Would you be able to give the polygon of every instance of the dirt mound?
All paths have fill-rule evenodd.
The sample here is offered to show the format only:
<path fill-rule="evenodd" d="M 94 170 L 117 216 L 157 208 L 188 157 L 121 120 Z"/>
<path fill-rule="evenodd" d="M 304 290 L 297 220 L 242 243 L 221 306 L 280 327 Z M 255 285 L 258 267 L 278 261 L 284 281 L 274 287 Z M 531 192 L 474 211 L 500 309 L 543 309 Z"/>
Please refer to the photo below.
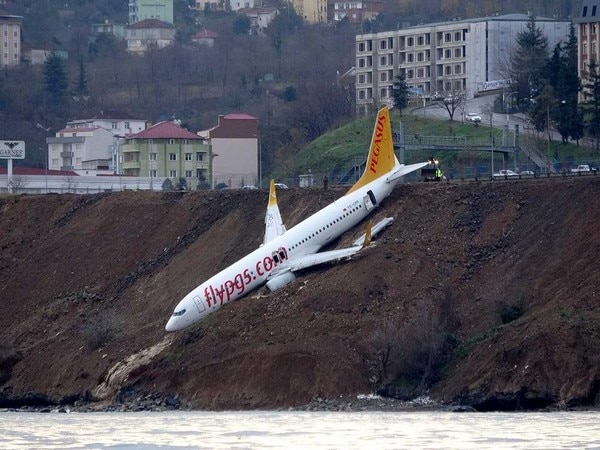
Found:
<path fill-rule="evenodd" d="M 600 294 L 597 259 L 600 254 L 600 179 L 591 176 L 574 179 L 472 183 L 402 184 L 385 200 L 375 217 L 393 216 L 395 220 L 375 244 L 350 261 L 309 271 L 280 291 L 270 294 L 263 289 L 226 307 L 190 329 L 176 334 L 166 345 L 164 326 L 178 300 L 204 280 L 261 244 L 267 192 L 250 191 L 175 193 L 126 192 L 87 196 L 61 195 L 0 197 L 0 400 L 34 392 L 56 400 L 89 397 L 119 368 L 130 367 L 103 396 L 108 399 L 127 391 L 174 396 L 193 408 L 271 408 L 304 405 L 316 398 L 327 399 L 377 391 L 403 399 L 426 392 L 437 401 L 467 403 L 483 410 L 600 404 Z M 289 190 L 278 192 L 281 213 L 288 227 L 342 195 L 343 189 Z M 341 246 L 363 231 L 357 229 L 340 239 Z M 148 355 L 133 364 L 126 364 L 131 355 Z"/>

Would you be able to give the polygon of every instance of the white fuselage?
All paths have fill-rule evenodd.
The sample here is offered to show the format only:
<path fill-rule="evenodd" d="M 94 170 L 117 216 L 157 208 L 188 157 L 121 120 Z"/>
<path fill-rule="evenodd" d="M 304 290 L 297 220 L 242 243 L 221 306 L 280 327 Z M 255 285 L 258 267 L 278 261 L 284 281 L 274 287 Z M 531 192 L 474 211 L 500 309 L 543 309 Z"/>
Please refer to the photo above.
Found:
<path fill-rule="evenodd" d="M 314 253 L 359 223 L 385 198 L 390 194 L 398 179 L 388 182 L 386 177 L 381 177 L 357 190 L 346 195 L 311 216 L 215 275 L 190 292 L 180 301 L 166 326 L 168 332 L 182 329 L 220 308 L 223 304 L 239 298 L 264 284 L 272 273 L 283 266 L 289 261 L 299 257 Z"/>

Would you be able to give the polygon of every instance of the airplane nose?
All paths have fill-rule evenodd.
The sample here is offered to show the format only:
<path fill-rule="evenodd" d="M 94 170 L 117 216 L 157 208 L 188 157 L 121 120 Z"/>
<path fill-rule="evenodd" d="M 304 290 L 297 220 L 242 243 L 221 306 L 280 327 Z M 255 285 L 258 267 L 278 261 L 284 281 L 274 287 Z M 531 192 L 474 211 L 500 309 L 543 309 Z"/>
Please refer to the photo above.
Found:
<path fill-rule="evenodd" d="M 167 323 L 165 327 L 165 330 L 168 332 L 176 331 L 178 329 L 176 326 L 175 322 L 175 318 L 171 317 Z"/>

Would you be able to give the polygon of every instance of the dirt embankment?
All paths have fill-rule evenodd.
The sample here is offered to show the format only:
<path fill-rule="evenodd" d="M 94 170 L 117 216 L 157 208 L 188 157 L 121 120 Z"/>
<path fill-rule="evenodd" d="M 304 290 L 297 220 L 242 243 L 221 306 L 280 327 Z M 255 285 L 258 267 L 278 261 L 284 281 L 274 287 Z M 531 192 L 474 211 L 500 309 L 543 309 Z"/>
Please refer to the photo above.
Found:
<path fill-rule="evenodd" d="M 473 184 L 411 184 L 398 186 L 375 216 L 396 218 L 375 245 L 350 261 L 309 271 L 280 291 L 270 294 L 262 290 L 223 309 L 186 331 L 167 335 L 163 328 L 177 301 L 206 278 L 257 247 L 262 239 L 266 192 L 245 191 L 184 193 L 129 192 L 88 196 L 0 196 L 0 407 L 95 399 L 126 401 L 130 397 L 147 395 L 170 398 L 194 408 L 272 408 L 305 405 L 316 399 L 332 399 L 377 391 L 403 399 L 425 393 L 438 402 L 471 404 L 480 410 L 600 405 L 600 177 L 571 179 Z M 293 190 L 279 192 L 280 209 L 288 227 L 342 195 L 344 190 Z M 357 229 L 339 241 L 341 246 L 362 231 Z"/>

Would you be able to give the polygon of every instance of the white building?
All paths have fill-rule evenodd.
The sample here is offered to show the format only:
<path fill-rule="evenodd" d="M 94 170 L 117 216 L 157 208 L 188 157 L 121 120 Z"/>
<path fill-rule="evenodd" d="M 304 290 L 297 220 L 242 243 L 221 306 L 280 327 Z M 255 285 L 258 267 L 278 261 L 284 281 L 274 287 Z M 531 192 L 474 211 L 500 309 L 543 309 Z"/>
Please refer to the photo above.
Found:
<path fill-rule="evenodd" d="M 0 34 L 0 68 L 17 65 L 19 64 L 21 57 L 21 25 L 23 20 L 22 16 L 9 15 L 0 13 L 0 30 L 3 30 Z"/>
<path fill-rule="evenodd" d="M 127 43 L 127 51 L 134 53 L 144 53 L 151 46 L 155 46 L 158 48 L 164 48 L 174 43 L 176 31 L 175 27 L 167 22 L 163 22 L 157 19 L 146 19 L 126 27 L 125 36 Z"/>
<path fill-rule="evenodd" d="M 529 16 L 522 14 L 507 15 L 421 25 L 392 31 L 356 36 L 356 92 L 357 114 L 362 115 L 369 114 L 383 104 L 390 104 L 392 97 L 392 88 L 395 77 L 404 71 L 409 87 L 427 97 L 436 92 L 444 93 L 463 92 L 470 99 L 479 92 L 498 88 L 507 81 L 509 60 L 515 48 L 517 35 L 526 30 Z M 536 23 L 548 40 L 548 47 L 551 51 L 557 43 L 568 38 L 570 22 L 536 17 Z"/>
<path fill-rule="evenodd" d="M 48 169 L 53 170 L 69 170 L 81 175 L 109 174 L 114 171 L 113 162 L 114 135 L 110 131 L 100 127 L 86 127 L 72 128 L 68 127 L 57 131 L 55 137 L 46 138 L 48 146 Z"/>

